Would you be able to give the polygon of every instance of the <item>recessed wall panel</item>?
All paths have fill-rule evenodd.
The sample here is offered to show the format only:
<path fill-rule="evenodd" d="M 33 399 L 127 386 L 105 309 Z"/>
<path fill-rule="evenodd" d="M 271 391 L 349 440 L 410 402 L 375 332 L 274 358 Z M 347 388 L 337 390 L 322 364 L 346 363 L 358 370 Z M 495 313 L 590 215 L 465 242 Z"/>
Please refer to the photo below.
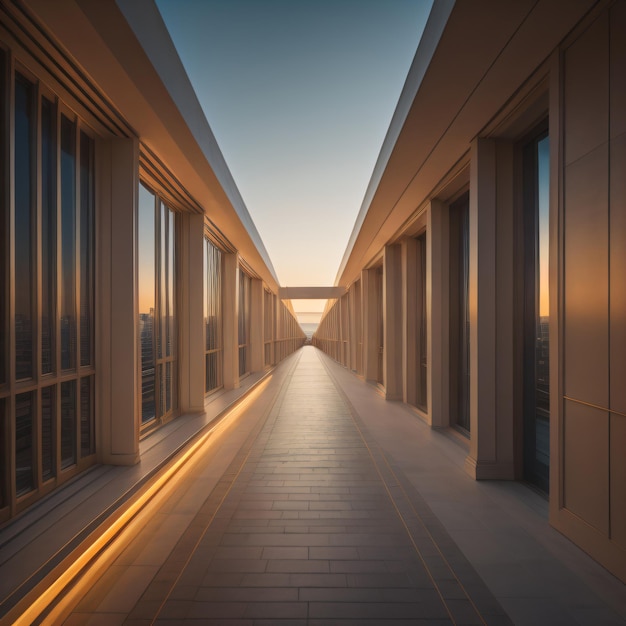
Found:
<path fill-rule="evenodd" d="M 608 13 L 605 13 L 565 51 L 564 76 L 565 164 L 570 164 L 596 148 L 607 140 L 609 108 L 609 65 L 608 61 L 609 41 Z"/>
<path fill-rule="evenodd" d="M 611 539 L 626 549 L 626 425 L 626 416 L 611 414 L 611 443 L 610 469 L 611 475 L 610 489 L 611 504 L 610 508 L 611 514 Z"/>
<path fill-rule="evenodd" d="M 618 2 L 610 9 L 610 90 L 610 128 L 611 138 L 626 132 L 626 88 L 626 38 L 624 34 L 626 30 L 626 2 Z"/>
<path fill-rule="evenodd" d="M 610 222 L 610 409 L 626 414 L 626 175 L 626 133 L 611 142 Z M 626 446 L 623 453 L 626 457 Z"/>
<path fill-rule="evenodd" d="M 586 402 L 608 408 L 609 355 L 608 350 L 608 309 L 609 305 L 608 290 L 609 263 L 608 242 L 608 145 L 603 145 L 565 169 L 565 250 L 564 254 L 565 272 L 564 312 L 565 372 L 565 395 Z"/>
<path fill-rule="evenodd" d="M 564 407 L 564 507 L 603 533 L 609 535 L 609 418 L 607 412 L 585 405 L 565 400 Z"/>

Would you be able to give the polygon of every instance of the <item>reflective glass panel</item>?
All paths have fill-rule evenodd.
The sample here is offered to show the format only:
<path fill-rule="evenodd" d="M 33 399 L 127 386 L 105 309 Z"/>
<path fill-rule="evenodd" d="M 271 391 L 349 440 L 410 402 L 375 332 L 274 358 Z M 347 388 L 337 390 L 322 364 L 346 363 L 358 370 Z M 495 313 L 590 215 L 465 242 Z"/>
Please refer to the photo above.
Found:
<path fill-rule="evenodd" d="M 56 273 L 56 255 L 57 247 L 56 242 L 57 210 L 56 195 L 56 172 L 57 166 L 55 109 L 53 103 L 43 97 L 41 105 L 41 152 L 42 222 L 42 295 L 41 308 L 42 374 L 52 373 L 55 368 L 54 342 L 55 336 Z"/>
<path fill-rule="evenodd" d="M 33 146 L 35 115 L 33 104 L 33 85 L 17 73 L 15 83 L 15 178 L 14 184 L 15 202 L 15 283 L 20 287 L 15 289 L 15 333 L 16 355 L 16 379 L 33 378 L 33 282 L 34 278 L 33 255 L 33 209 L 35 173 L 33 159 L 34 155 Z"/>
<path fill-rule="evenodd" d="M 62 258 L 61 273 L 61 369 L 66 370 L 76 368 L 76 268 L 76 163 L 75 144 L 76 132 L 74 123 L 65 116 L 61 116 L 61 240 L 62 244 L 61 253 Z"/>
<path fill-rule="evenodd" d="M 550 438 L 550 388 L 549 325 L 550 316 L 549 291 L 549 136 L 544 132 L 524 146 L 524 176 L 523 180 L 525 235 L 525 321 L 524 358 L 524 466 L 525 478 L 547 492 L 549 488 Z"/>
<path fill-rule="evenodd" d="M 0 508 L 4 508 L 8 503 L 8 482 L 9 472 L 8 461 L 9 457 L 8 446 L 8 442 L 6 438 L 6 423 L 7 415 L 6 410 L 7 400 L 4 398 L 0 398 Z"/>
<path fill-rule="evenodd" d="M 155 321 L 156 291 L 155 274 L 156 270 L 155 257 L 155 196 L 142 185 L 139 185 L 138 227 L 138 274 L 139 296 L 139 330 L 141 361 L 142 424 L 156 418 L 156 396 Z"/>
<path fill-rule="evenodd" d="M 76 429 L 77 425 L 76 404 L 76 380 L 72 380 L 61 383 L 61 467 L 65 468 L 76 463 Z"/>
<path fill-rule="evenodd" d="M 93 393 L 93 384 L 94 380 L 93 376 L 81 378 L 80 383 L 80 441 L 81 459 L 95 453 L 94 410 Z"/>
<path fill-rule="evenodd" d="M 33 392 L 16 395 L 15 403 L 16 407 L 15 422 L 15 477 L 16 495 L 19 496 L 31 491 L 34 487 L 34 444 L 33 440 L 35 413 L 35 401 Z"/>
<path fill-rule="evenodd" d="M 7 165 L 3 161 L 0 167 L 0 198 L 5 199 L 0 202 L 0 385 L 7 381 L 7 367 L 8 351 L 7 347 L 8 329 L 7 325 L 8 311 L 8 286 L 7 282 L 8 268 L 8 205 L 6 201 L 6 185 Z M 7 93 L 5 80 L 6 74 L 6 56 L 3 50 L 0 50 L 0 152 L 3 156 L 7 154 L 8 145 L 5 120 L 6 114 Z M 2 506 L 2 483 L 4 475 L 0 466 L 0 506 Z M 2 423 L 1 418 L 2 414 L 0 411 L 0 428 Z"/>
<path fill-rule="evenodd" d="M 55 386 L 44 387 L 41 391 L 41 419 L 42 423 L 41 438 L 41 460 L 42 478 L 44 482 L 55 476 L 55 440 L 54 431 L 56 422 L 55 415 L 56 408 L 55 403 Z"/>
<path fill-rule="evenodd" d="M 80 137 L 80 354 L 81 366 L 93 365 L 94 294 L 94 191 L 93 142 L 86 134 L 81 132 Z"/>

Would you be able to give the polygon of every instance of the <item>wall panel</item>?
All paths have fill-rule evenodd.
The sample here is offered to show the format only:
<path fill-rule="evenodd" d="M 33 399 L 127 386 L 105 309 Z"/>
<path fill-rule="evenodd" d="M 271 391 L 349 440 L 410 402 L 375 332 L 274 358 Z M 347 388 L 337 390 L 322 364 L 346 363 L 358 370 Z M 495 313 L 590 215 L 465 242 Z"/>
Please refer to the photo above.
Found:
<path fill-rule="evenodd" d="M 564 404 L 564 504 L 567 509 L 608 536 L 609 529 L 609 418 L 607 412 L 567 400 Z"/>
<path fill-rule="evenodd" d="M 565 395 L 586 402 L 604 407 L 608 406 L 608 187 L 608 148 L 604 144 L 565 169 L 565 297 L 564 301 L 565 343 Z"/>

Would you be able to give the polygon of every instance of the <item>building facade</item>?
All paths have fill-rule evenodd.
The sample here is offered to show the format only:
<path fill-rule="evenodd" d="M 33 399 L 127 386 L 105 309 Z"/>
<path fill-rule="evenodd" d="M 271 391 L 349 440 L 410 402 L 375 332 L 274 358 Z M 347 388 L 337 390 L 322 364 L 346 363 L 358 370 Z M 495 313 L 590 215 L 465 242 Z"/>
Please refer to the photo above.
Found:
<path fill-rule="evenodd" d="M 380 390 L 387 399 L 405 402 L 421 418 L 467 447 L 466 471 L 476 479 L 524 480 L 545 493 L 550 503 L 550 523 L 626 582 L 626 189 L 622 173 L 626 164 L 626 1 L 496 1 L 458 2 L 436 1 L 408 77 L 336 281 L 347 293 L 328 305 L 313 343 Z"/>
<path fill-rule="evenodd" d="M 184 414 L 201 412 L 222 390 L 238 389 L 243 378 L 271 367 L 303 344 L 304 336 L 288 303 L 280 301 L 275 272 L 203 115 L 158 12 L 152 2 L 33 1 L 0 3 L 0 498 L 0 525 L 95 464 L 134 464 L 140 460 L 139 442 L 157 429 Z"/>

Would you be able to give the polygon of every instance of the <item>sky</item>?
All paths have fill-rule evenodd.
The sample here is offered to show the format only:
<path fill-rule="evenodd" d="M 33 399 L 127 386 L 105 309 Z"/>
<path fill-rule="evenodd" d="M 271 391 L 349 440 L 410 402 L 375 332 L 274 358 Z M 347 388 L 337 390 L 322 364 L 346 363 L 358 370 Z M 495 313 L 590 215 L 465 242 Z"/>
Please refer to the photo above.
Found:
<path fill-rule="evenodd" d="M 155 0 L 237 186 L 272 261 L 281 286 L 332 286 L 433 1 L 431 0 Z M 325 301 L 293 301 L 300 322 L 317 321 Z M 307 317 L 304 312 L 319 312 Z"/>

